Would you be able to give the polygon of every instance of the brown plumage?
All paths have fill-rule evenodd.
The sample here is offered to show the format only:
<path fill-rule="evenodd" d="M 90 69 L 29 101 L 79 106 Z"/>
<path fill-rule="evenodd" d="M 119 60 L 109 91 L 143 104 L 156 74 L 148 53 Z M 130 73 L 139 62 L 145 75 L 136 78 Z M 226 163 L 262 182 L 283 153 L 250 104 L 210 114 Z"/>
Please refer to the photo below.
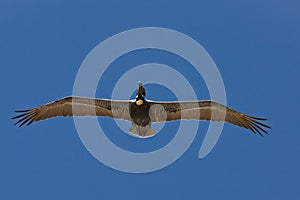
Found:
<path fill-rule="evenodd" d="M 249 116 L 222 105 L 213 101 L 170 102 L 161 102 L 147 101 L 145 98 L 145 89 L 140 82 L 135 101 L 121 101 L 101 99 L 96 99 L 77 97 L 67 97 L 30 110 L 19 110 L 20 115 L 14 117 L 11 119 L 20 119 L 14 124 L 19 124 L 20 127 L 24 125 L 29 125 L 35 122 L 46 119 L 61 116 L 99 116 L 123 119 L 132 122 L 132 126 L 129 132 L 140 137 L 147 137 L 152 136 L 155 134 L 151 126 L 151 122 L 156 122 L 180 120 L 197 120 L 218 121 L 216 122 L 224 121 L 250 130 L 254 133 L 258 133 L 259 135 L 268 134 L 265 128 L 271 128 L 271 127 L 260 122 L 267 119 Z"/>

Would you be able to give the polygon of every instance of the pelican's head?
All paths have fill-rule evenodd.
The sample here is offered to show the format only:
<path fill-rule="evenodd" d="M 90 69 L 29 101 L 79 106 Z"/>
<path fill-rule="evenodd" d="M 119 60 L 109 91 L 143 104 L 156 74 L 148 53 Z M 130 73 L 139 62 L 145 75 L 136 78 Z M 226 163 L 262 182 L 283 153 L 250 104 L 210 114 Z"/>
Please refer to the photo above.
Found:
<path fill-rule="evenodd" d="M 145 88 L 144 88 L 142 83 L 140 80 L 138 83 L 138 88 L 136 94 L 136 99 L 137 105 L 139 105 L 143 104 L 144 98 L 146 94 L 145 93 Z"/>

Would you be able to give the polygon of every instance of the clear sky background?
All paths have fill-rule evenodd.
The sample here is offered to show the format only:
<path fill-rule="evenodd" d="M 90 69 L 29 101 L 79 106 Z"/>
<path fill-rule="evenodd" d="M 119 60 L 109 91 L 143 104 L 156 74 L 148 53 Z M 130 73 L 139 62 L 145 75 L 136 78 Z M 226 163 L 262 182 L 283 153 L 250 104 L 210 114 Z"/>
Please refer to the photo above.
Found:
<path fill-rule="evenodd" d="M 0 190 L 0 199 L 144 199 L 299 199 L 300 193 L 300 163 L 299 159 L 300 147 L 299 121 L 300 29 L 300 1 L 259 0 L 237 1 L 185 1 L 181 3 L 174 1 L 108 1 L 104 3 L 100 1 L 21 1 L 5 0 L 0 3 L 0 58 L 1 73 L 0 85 L 1 89 Z M 201 122 L 197 137 L 183 156 L 171 165 L 161 170 L 146 174 L 129 174 L 110 169 L 92 157 L 81 142 L 71 118 L 58 118 L 40 122 L 24 128 L 16 128 L 10 119 L 14 114 L 13 110 L 31 108 L 72 94 L 72 89 L 76 73 L 87 54 L 103 40 L 122 31 L 143 26 L 154 26 L 170 28 L 185 33 L 204 46 L 219 68 L 225 84 L 229 106 L 251 115 L 266 117 L 271 128 L 269 136 L 263 138 L 244 129 L 226 124 L 219 141 L 211 153 L 203 160 L 198 160 L 198 152 L 207 128 L 208 122 Z M 110 139 L 119 146 L 132 151 L 145 152 L 159 148 L 168 143 L 174 136 L 178 123 L 167 123 L 168 135 L 162 132 L 153 138 L 141 141 L 112 128 Z M 176 56 L 157 51 L 139 51 L 122 57 L 112 64 L 112 69 L 124 66 L 130 67 L 150 62 L 157 62 L 177 67 L 185 63 Z M 149 84 L 147 92 L 150 98 L 157 100 L 174 100 L 172 92 L 160 93 L 168 89 Z M 115 81 L 117 71 L 108 71 L 103 84 Z M 199 81 L 200 98 L 209 99 L 205 84 Z M 104 127 L 115 127 L 115 122 L 110 119 L 98 119 Z M 96 92 L 98 97 L 109 97 L 110 86 L 105 90 Z"/>

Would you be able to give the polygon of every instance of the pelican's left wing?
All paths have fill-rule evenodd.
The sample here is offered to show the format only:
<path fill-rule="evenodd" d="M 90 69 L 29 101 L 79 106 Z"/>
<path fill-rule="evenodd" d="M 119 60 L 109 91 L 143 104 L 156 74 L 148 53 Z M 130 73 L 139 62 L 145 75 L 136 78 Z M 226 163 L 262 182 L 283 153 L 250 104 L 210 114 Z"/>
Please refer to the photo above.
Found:
<path fill-rule="evenodd" d="M 15 112 L 22 113 L 12 118 L 13 119 L 20 119 L 14 124 L 20 124 L 19 127 L 20 127 L 26 124 L 29 125 L 34 122 L 50 118 L 61 116 L 67 117 L 68 116 L 101 116 L 114 118 L 118 118 L 130 121 L 129 106 L 132 103 L 129 101 L 119 101 L 113 100 L 97 99 L 77 97 L 67 97 L 44 105 L 33 109 L 27 110 L 20 110 Z"/>
<path fill-rule="evenodd" d="M 262 132 L 268 134 L 264 128 L 272 128 L 259 121 L 267 119 L 249 116 L 234 110 L 221 104 L 217 103 L 213 101 L 195 101 L 193 102 L 150 102 L 151 106 L 149 114 L 152 122 L 170 121 L 177 120 L 187 120 L 192 119 L 196 120 L 221 121 L 225 121 L 232 124 L 248 129 L 255 133 L 262 135 Z"/>

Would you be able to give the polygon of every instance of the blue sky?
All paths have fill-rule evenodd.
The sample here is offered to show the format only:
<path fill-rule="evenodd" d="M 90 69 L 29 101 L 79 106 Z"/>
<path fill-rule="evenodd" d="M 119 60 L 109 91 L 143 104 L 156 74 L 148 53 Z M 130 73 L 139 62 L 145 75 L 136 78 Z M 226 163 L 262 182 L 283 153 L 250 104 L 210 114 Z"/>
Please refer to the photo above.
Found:
<path fill-rule="evenodd" d="M 299 199 L 300 162 L 299 157 L 300 147 L 299 143 L 300 137 L 298 128 L 300 95 L 299 90 L 300 60 L 299 56 L 300 48 L 300 24 L 299 1 L 186 1 L 182 3 L 174 1 L 130 1 L 126 2 L 113 0 L 105 3 L 98 1 L 47 1 L 0 1 L 0 65 L 2 70 L 1 77 L 1 127 L 0 154 L 2 159 L 0 170 L 0 199 L 105 199 L 109 198 L 140 199 L 166 198 L 179 199 Z M 219 141 L 211 153 L 203 160 L 198 160 L 198 152 L 208 125 L 208 122 L 201 122 L 196 138 L 184 155 L 173 164 L 161 170 L 145 174 L 129 174 L 110 169 L 92 157 L 81 142 L 71 118 L 59 118 L 45 121 L 23 128 L 14 127 L 10 119 L 14 114 L 13 110 L 31 108 L 72 94 L 73 85 L 77 71 L 87 54 L 102 41 L 115 34 L 129 29 L 146 26 L 164 27 L 179 31 L 191 37 L 204 46 L 219 68 L 225 84 L 228 106 L 251 115 L 267 117 L 272 128 L 270 135 L 262 138 L 246 130 L 226 124 Z M 178 126 L 177 122 L 166 124 L 169 135 L 161 133 L 152 139 L 143 141 L 129 136 L 115 129 L 109 137 L 113 142 L 126 149 L 143 152 L 163 146 L 175 136 L 171 134 Z M 185 63 L 177 57 L 163 52 L 149 50 L 131 53 L 115 61 L 110 68 L 115 70 L 119 66 L 131 66 L 151 62 L 163 63 L 175 67 Z M 149 85 L 147 93 L 154 100 L 173 100 L 173 94 L 166 89 L 155 85 Z M 199 80 L 200 98 L 209 98 L 205 84 Z M 114 121 L 109 119 L 99 119 L 100 123 L 107 127 L 114 126 Z M 106 77 L 107 81 L 113 81 L 116 71 L 109 70 Z M 97 92 L 98 97 L 108 97 L 109 89 Z M 182 71 L 188 75 L 188 71 Z"/>

